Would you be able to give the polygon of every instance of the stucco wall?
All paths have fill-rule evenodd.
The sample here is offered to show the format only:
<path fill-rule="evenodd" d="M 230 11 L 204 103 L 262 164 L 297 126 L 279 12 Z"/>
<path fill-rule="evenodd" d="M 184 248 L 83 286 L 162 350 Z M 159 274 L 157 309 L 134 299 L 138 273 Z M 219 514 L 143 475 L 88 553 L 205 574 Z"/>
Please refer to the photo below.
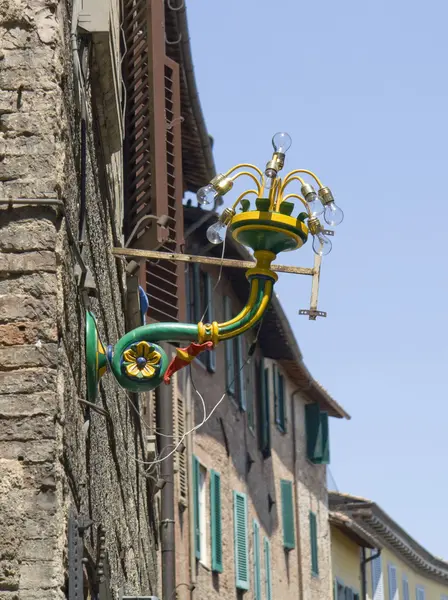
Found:
<path fill-rule="evenodd" d="M 210 565 L 196 564 L 197 585 L 194 595 L 195 600 L 222 598 L 230 599 L 241 597 L 235 585 L 234 548 L 233 491 L 245 492 L 248 498 L 248 536 L 250 552 L 250 589 L 246 597 L 253 597 L 253 518 L 260 523 L 260 543 L 262 596 L 265 597 L 264 577 L 263 537 L 268 536 L 271 542 L 272 588 L 274 598 L 303 598 L 309 600 L 327 600 L 331 596 L 330 547 L 325 479 L 325 467 L 313 465 L 307 460 L 304 413 L 305 398 L 298 394 L 294 395 L 297 441 L 295 467 L 292 428 L 292 387 L 287 380 L 287 434 L 281 433 L 275 424 L 272 388 L 270 394 L 272 456 L 264 460 L 259 450 L 257 436 L 247 426 L 247 413 L 240 411 L 233 400 L 227 397 L 204 426 L 194 433 L 194 453 L 205 467 L 221 472 L 221 491 L 224 570 L 222 574 L 211 573 Z M 216 373 L 210 375 L 197 361 L 192 367 L 193 380 L 204 398 L 208 413 L 225 391 L 225 347 L 221 343 L 216 350 Z M 299 500 L 298 509 L 295 514 L 295 526 L 299 525 L 295 549 L 285 552 L 283 544 L 280 479 L 294 481 L 294 468 L 296 468 L 296 492 Z M 220 283 L 214 293 L 214 318 L 219 321 L 224 319 L 222 300 L 224 295 L 231 297 L 235 314 L 241 307 L 224 269 Z M 316 512 L 318 520 L 319 578 L 311 575 L 309 510 Z M 199 399 L 193 390 L 192 400 L 195 408 L 195 422 L 202 420 L 202 407 Z M 224 423 L 230 452 L 227 456 L 220 418 Z M 247 451 L 255 462 L 248 471 L 246 461 Z M 218 277 L 218 270 L 209 268 L 214 285 Z M 249 332 L 246 345 L 248 349 L 255 332 Z M 179 548 L 179 556 L 186 556 L 186 546 Z M 268 494 L 275 502 L 269 511 Z M 270 370 L 273 362 L 266 358 L 265 364 Z M 207 494 L 206 510 L 209 515 L 209 498 Z M 260 355 L 258 348 L 253 360 Z M 258 401 L 254 395 L 254 407 Z"/>
<path fill-rule="evenodd" d="M 343 582 L 345 586 L 349 587 L 359 594 L 361 589 L 360 560 L 360 547 L 337 528 L 332 526 L 331 528 L 331 548 L 333 581 L 336 577 Z"/>
<path fill-rule="evenodd" d="M 67 239 L 67 221 L 77 236 L 79 192 L 79 116 L 74 108 L 69 32 L 69 5 L 45 0 L 11 0 L 0 5 L 2 79 L 0 86 L 0 198 L 56 198 L 64 202 L 66 216 L 53 208 L 38 206 L 1 206 L 0 217 L 0 479 L 0 598 L 16 599 L 63 598 L 67 587 L 67 518 L 70 505 L 94 522 L 84 540 L 95 558 L 97 527 L 103 524 L 112 573 L 112 590 L 122 587 L 126 593 L 157 593 L 153 504 L 144 470 L 133 458 L 143 458 L 140 424 L 110 375 L 104 380 L 97 403 L 111 415 L 108 419 L 78 402 L 86 397 L 84 354 L 84 305 L 76 283 L 74 254 Z M 87 236 L 83 254 L 97 288 L 97 297 L 90 300 L 104 340 L 113 344 L 124 331 L 124 278 L 110 252 L 120 235 L 115 226 L 115 200 L 122 174 L 116 152 L 101 152 L 101 131 L 89 126 L 87 161 Z M 88 98 L 98 94 L 95 82 Z"/>

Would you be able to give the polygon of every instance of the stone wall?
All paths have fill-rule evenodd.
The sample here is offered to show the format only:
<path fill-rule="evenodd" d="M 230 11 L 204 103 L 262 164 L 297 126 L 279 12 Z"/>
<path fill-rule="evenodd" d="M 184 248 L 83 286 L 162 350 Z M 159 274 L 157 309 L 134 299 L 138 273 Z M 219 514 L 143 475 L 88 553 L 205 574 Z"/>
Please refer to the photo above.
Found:
<path fill-rule="evenodd" d="M 85 537 L 86 548 L 95 559 L 98 527 L 103 525 L 111 568 L 111 586 L 116 596 L 120 587 L 126 594 L 157 594 L 156 545 L 152 491 L 141 464 L 145 449 L 140 421 L 110 374 L 101 385 L 97 405 L 108 413 L 107 417 L 85 406 L 84 323 L 85 306 L 87 302 L 98 318 L 98 328 L 105 343 L 114 343 L 124 333 L 125 281 L 120 263 L 113 258 L 110 249 L 120 241 L 121 233 L 116 226 L 116 203 L 121 193 L 120 161 L 116 151 L 120 140 L 104 151 L 104 136 L 94 116 L 100 109 L 101 90 L 88 86 L 90 119 L 88 128 L 86 237 L 83 254 L 96 288 L 96 297 L 83 298 L 76 280 L 77 260 L 66 232 L 69 226 L 77 238 L 79 215 L 79 114 L 75 107 L 69 36 L 71 6 L 50 0 L 1 0 L 0 5 L 0 179 L 0 198 L 61 200 L 64 208 L 41 205 L 0 204 L 0 600 L 64 598 L 67 592 L 67 520 L 70 507 L 93 522 Z"/>

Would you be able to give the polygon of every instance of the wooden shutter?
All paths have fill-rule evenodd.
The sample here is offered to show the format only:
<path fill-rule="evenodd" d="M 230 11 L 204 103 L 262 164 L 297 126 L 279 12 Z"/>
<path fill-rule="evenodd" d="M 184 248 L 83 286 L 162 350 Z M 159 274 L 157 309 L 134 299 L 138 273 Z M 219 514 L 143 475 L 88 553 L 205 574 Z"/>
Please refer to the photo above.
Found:
<path fill-rule="evenodd" d="M 236 339 L 236 371 L 237 369 L 236 378 L 238 383 L 239 405 L 241 410 L 246 411 L 247 405 L 246 400 L 246 396 L 245 375 L 243 365 L 244 365 L 243 340 L 240 334 Z"/>
<path fill-rule="evenodd" d="M 416 589 L 416 600 L 425 600 L 425 590 L 423 586 L 417 586 Z"/>
<path fill-rule="evenodd" d="M 318 561 L 318 548 L 317 525 L 317 521 L 316 514 L 310 510 L 309 517 L 310 538 L 311 558 L 311 571 L 313 576 L 318 576 L 319 572 Z"/>
<path fill-rule="evenodd" d="M 259 399 L 257 403 L 259 410 L 259 416 L 258 420 L 259 426 L 259 446 L 264 458 L 270 457 L 271 453 L 270 426 L 270 412 L 269 389 L 269 373 L 265 365 L 263 357 L 257 365 L 257 384 L 258 388 L 257 393 Z"/>
<path fill-rule="evenodd" d="M 402 583 L 403 595 L 403 600 L 410 600 L 409 587 L 409 583 L 406 575 L 403 575 Z M 444 597 L 446 598 L 442 597 L 441 600 L 448 600 L 448 596 Z"/>
<path fill-rule="evenodd" d="M 321 464 L 330 464 L 330 451 L 329 428 L 329 419 L 328 412 L 321 412 L 320 414 L 322 433 L 322 453 Z"/>
<path fill-rule="evenodd" d="M 318 404 L 308 404 L 305 408 L 307 443 L 307 455 L 309 460 L 315 464 L 329 464 L 330 460 L 329 439 L 329 425 L 327 412 L 321 412 Z"/>
<path fill-rule="evenodd" d="M 174 443 L 178 444 L 185 434 L 185 405 L 184 398 L 179 389 L 177 373 L 175 373 L 171 379 L 172 387 L 173 413 L 173 425 Z M 187 456 L 185 450 L 182 452 L 175 452 L 173 457 L 174 459 L 174 471 L 176 475 L 177 490 L 179 495 L 179 501 L 185 508 L 188 504 L 188 496 L 187 465 Z"/>
<path fill-rule="evenodd" d="M 264 555 L 265 577 L 265 592 L 266 600 L 272 600 L 272 588 L 271 565 L 271 555 L 270 542 L 265 536 L 264 541 Z"/>
<path fill-rule="evenodd" d="M 245 390 L 247 410 L 247 420 L 249 428 L 254 431 L 255 424 L 254 403 L 254 385 L 253 376 L 254 378 L 253 369 L 253 358 L 247 364 L 245 370 Z"/>
<path fill-rule="evenodd" d="M 201 546 L 200 525 L 199 502 L 199 482 L 200 478 L 199 469 L 199 461 L 194 455 L 192 461 L 193 483 L 194 514 L 195 540 L 195 555 L 197 559 L 201 559 Z"/>
<path fill-rule="evenodd" d="M 371 561 L 372 583 L 372 592 L 373 600 L 384 600 L 384 590 L 383 581 L 382 564 L 382 560 L 381 556 L 379 556 Z M 376 554 L 376 551 L 373 550 L 372 553 Z"/>
<path fill-rule="evenodd" d="M 238 589 L 249 590 L 249 562 L 248 543 L 247 520 L 247 498 L 245 494 L 234 491 L 234 541 L 236 585 Z"/>
<path fill-rule="evenodd" d="M 272 365 L 272 382 L 274 405 L 274 418 L 276 423 L 279 424 L 279 416 L 278 393 L 278 371 L 277 366 L 274 362 Z"/>
<path fill-rule="evenodd" d="M 224 342 L 225 346 L 226 379 L 226 388 L 227 392 L 231 397 L 235 396 L 235 362 L 234 343 L 234 339 L 229 339 Z M 224 296 L 223 302 L 224 316 L 224 321 L 229 321 L 232 317 L 232 312 L 231 301 L 228 296 Z"/>
<path fill-rule="evenodd" d="M 203 312 L 203 305 L 201 291 L 201 272 L 199 264 L 196 263 L 191 266 L 192 272 L 192 288 L 191 292 L 192 296 L 193 319 L 195 323 L 199 323 L 201 321 Z"/>
<path fill-rule="evenodd" d="M 290 550 L 295 548 L 294 510 L 293 495 L 292 483 L 282 479 L 280 483 L 281 487 L 282 518 L 283 526 L 283 545 L 285 549 Z"/>
<path fill-rule="evenodd" d="M 261 600 L 261 575 L 260 552 L 260 528 L 258 523 L 255 519 L 253 522 L 253 543 L 254 577 L 254 600 Z"/>
<path fill-rule="evenodd" d="M 285 388 L 285 384 L 283 375 L 277 370 L 277 390 L 278 398 L 277 402 L 278 408 L 278 418 L 277 423 L 281 431 L 285 433 L 286 431 L 286 409 Z"/>
<path fill-rule="evenodd" d="M 345 590 L 345 600 L 353 600 L 354 595 L 352 589 L 348 587 L 346 587 Z"/>
<path fill-rule="evenodd" d="M 221 505 L 221 485 L 220 474 L 213 470 L 210 472 L 210 498 L 211 520 L 211 538 L 212 560 L 212 571 L 219 572 L 223 572 L 222 541 L 222 528 Z"/>
<path fill-rule="evenodd" d="M 389 596 L 389 600 L 398 600 L 398 593 L 397 574 L 397 570 L 395 566 L 391 564 L 388 564 L 388 578 Z"/>
<path fill-rule="evenodd" d="M 204 273 L 205 301 L 205 308 L 207 316 L 207 322 L 212 323 L 214 319 L 214 307 L 213 288 L 211 276 L 207 273 Z M 211 373 L 215 373 L 216 369 L 216 350 L 210 350 L 206 352 L 206 364 L 207 370 Z"/>
<path fill-rule="evenodd" d="M 164 5 L 163 0 L 131 0 L 124 3 L 123 27 L 126 49 L 123 61 L 123 77 L 126 89 L 125 124 L 124 177 L 125 213 L 124 230 L 127 239 L 137 226 L 137 233 L 131 241 L 131 246 L 143 248 L 157 248 L 171 252 L 179 251 L 183 241 L 183 217 L 182 198 L 183 194 L 181 144 L 181 116 L 179 65 L 165 55 Z M 148 261 L 146 263 L 146 289 L 149 299 L 149 317 L 158 321 L 185 320 L 185 296 L 183 266 L 173 261 Z M 140 220 L 148 215 L 168 217 L 166 226 L 156 224 L 155 220 Z"/>

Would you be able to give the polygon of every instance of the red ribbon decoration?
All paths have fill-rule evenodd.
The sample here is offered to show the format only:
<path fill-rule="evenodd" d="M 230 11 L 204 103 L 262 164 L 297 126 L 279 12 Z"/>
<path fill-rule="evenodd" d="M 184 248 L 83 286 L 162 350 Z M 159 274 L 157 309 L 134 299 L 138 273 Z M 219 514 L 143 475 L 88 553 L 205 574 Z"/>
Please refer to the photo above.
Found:
<path fill-rule="evenodd" d="M 171 361 L 164 375 L 163 379 L 165 384 L 169 384 L 171 378 L 174 373 L 189 365 L 195 357 L 205 350 L 211 350 L 213 347 L 213 342 L 208 341 L 201 344 L 192 343 L 186 348 L 178 348 L 176 351 L 177 355 Z"/>

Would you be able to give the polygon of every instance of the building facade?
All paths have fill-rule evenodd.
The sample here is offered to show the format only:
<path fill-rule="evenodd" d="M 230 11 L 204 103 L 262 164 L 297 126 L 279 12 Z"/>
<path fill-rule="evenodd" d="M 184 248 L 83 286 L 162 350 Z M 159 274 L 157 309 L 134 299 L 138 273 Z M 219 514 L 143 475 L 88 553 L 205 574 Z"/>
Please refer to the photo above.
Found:
<path fill-rule="evenodd" d="M 187 599 L 194 587 L 193 596 L 199 600 L 212 597 L 237 598 L 244 593 L 256 599 L 282 597 L 287 598 L 328 599 L 332 588 L 326 482 L 326 465 L 329 460 L 328 417 L 343 418 L 349 416 L 312 377 L 306 369 L 299 349 L 278 300 L 274 298 L 261 326 L 229 342 L 220 344 L 213 353 L 205 353 L 185 372 L 177 378 L 179 391 L 175 404 L 186 417 L 181 431 L 190 430 L 207 420 L 188 437 L 177 480 L 176 494 L 179 506 L 176 540 L 178 596 Z M 225 321 L 237 315 L 246 303 L 249 288 L 244 269 L 214 267 L 203 265 L 190 265 L 186 273 L 189 321 L 197 322 L 205 314 L 208 320 Z M 222 247 L 209 247 L 204 231 L 216 216 L 190 205 L 184 211 L 186 252 L 194 255 L 208 254 L 221 255 Z M 229 237 L 226 242 L 225 257 L 244 260 L 251 257 Z M 186 477 L 188 492 L 182 485 Z"/>
<path fill-rule="evenodd" d="M 365 600 L 445 600 L 448 596 L 448 562 L 432 555 L 417 542 L 374 502 L 361 498 L 329 491 L 329 497 L 334 593 L 335 599 L 358 598 Z"/>

